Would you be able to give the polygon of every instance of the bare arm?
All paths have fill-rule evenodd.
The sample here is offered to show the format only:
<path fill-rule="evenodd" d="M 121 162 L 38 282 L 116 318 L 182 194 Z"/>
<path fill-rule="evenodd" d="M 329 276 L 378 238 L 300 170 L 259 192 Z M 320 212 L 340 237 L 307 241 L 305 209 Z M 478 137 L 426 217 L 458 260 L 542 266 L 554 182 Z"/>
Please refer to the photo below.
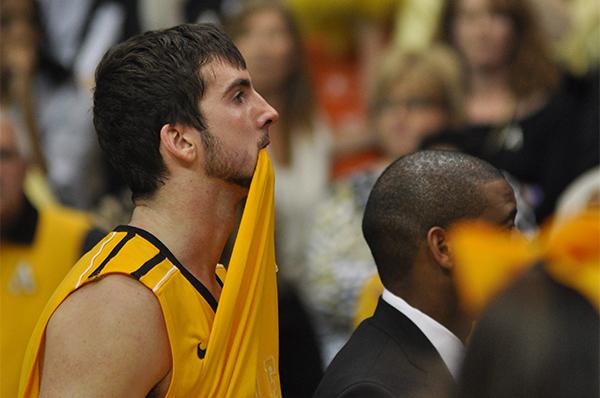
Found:
<path fill-rule="evenodd" d="M 162 380 L 168 375 L 171 367 L 171 354 L 165 325 L 159 303 L 153 293 L 138 282 L 126 276 L 112 275 L 84 287 L 70 295 L 59 307 L 50 320 L 46 332 L 45 348 L 42 359 L 40 397 L 144 397 Z"/>

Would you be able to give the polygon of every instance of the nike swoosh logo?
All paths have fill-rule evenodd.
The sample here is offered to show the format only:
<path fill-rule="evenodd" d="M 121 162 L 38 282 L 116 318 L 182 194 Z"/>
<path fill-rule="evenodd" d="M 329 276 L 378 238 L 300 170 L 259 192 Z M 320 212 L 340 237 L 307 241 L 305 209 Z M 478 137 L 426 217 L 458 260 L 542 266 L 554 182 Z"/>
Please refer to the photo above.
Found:
<path fill-rule="evenodd" d="M 200 359 L 204 359 L 204 358 L 206 354 L 206 349 L 202 349 L 201 347 L 201 343 L 198 343 L 197 348 L 197 354 Z"/>

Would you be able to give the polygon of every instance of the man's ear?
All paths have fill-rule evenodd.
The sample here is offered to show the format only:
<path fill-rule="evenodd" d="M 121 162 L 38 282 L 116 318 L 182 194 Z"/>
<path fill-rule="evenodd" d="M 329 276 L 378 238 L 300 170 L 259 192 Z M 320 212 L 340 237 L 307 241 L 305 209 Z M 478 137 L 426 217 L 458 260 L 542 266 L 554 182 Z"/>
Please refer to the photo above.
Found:
<path fill-rule="evenodd" d="M 191 162 L 197 155 L 197 148 L 192 136 L 196 131 L 190 127 L 177 123 L 175 124 L 166 124 L 161 128 L 160 135 L 161 146 L 170 156 L 185 162 Z"/>
<path fill-rule="evenodd" d="M 430 228 L 427 234 L 427 243 L 431 255 L 440 266 L 448 270 L 453 269 L 453 263 L 448 243 L 446 230 L 443 227 L 435 226 Z"/>

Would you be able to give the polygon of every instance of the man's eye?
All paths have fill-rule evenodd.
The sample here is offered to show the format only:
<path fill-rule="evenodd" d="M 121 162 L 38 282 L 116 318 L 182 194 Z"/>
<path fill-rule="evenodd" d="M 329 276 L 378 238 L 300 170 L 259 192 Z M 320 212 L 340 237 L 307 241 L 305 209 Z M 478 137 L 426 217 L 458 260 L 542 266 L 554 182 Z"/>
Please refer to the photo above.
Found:
<path fill-rule="evenodd" d="M 244 92 L 239 91 L 234 97 L 234 101 L 240 103 L 242 103 L 245 97 Z"/>

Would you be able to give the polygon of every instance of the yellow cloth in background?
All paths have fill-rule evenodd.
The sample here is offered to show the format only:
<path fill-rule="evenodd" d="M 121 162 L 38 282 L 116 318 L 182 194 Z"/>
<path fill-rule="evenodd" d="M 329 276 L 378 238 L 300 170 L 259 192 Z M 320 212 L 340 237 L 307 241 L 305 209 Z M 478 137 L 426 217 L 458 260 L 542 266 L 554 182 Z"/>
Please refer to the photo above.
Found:
<path fill-rule="evenodd" d="M 5 241 L 0 246 L 0 397 L 16 397 L 18 392 L 19 376 L 27 345 L 36 323 L 46 304 L 56 288 L 80 256 L 85 237 L 91 226 L 90 218 L 84 214 L 56 206 L 49 206 L 39 209 L 39 218 L 36 226 L 35 237 L 31 244 L 25 244 Z"/>
<path fill-rule="evenodd" d="M 355 317 L 353 323 L 353 329 L 356 329 L 361 322 L 374 314 L 379 298 L 383 291 L 383 286 L 378 274 L 376 273 L 365 283 L 360 292 L 357 302 Z"/>
<path fill-rule="evenodd" d="M 278 324 L 276 270 L 274 244 L 274 172 L 266 150 L 261 150 L 227 272 L 227 278 L 222 291 L 207 347 L 207 352 L 201 377 L 205 381 L 200 391 L 199 397 L 281 397 L 279 377 L 278 352 Z"/>
<path fill-rule="evenodd" d="M 29 166 L 24 183 L 24 190 L 28 199 L 33 203 L 36 208 L 45 208 L 48 206 L 54 206 L 58 205 L 58 201 L 52 191 L 46 177 L 42 171 L 42 170 L 35 166 Z"/>
<path fill-rule="evenodd" d="M 567 66 L 571 72 L 577 75 L 584 75 L 591 72 L 600 66 L 600 5 L 597 0 L 573 0 L 566 2 L 570 19 L 569 31 L 555 45 L 555 50 L 559 62 Z"/>
<path fill-rule="evenodd" d="M 311 38 L 318 37 L 321 44 L 325 49 L 327 54 L 344 55 L 354 51 L 355 37 L 361 25 L 368 24 L 382 24 L 393 21 L 397 9 L 403 0 L 330 0 L 326 1 L 318 0 L 286 0 L 285 4 L 290 8 L 298 24 L 300 31 L 305 38 Z"/>
<path fill-rule="evenodd" d="M 437 32 L 443 2 L 439 0 L 404 0 L 402 6 L 398 10 L 393 38 L 393 47 L 405 50 L 419 50 L 424 51 L 428 49 L 435 40 L 435 36 Z"/>
<path fill-rule="evenodd" d="M 455 279 L 460 299 L 464 308 L 474 314 L 480 313 L 491 300 L 525 270 L 539 262 L 543 262 L 545 269 L 554 280 L 575 290 L 589 301 L 600 312 L 600 211 L 590 209 L 556 225 L 548 224 L 534 240 L 530 241 L 516 231 L 509 234 L 495 226 L 480 221 L 460 223 L 451 229 L 450 234 L 455 262 Z"/>

